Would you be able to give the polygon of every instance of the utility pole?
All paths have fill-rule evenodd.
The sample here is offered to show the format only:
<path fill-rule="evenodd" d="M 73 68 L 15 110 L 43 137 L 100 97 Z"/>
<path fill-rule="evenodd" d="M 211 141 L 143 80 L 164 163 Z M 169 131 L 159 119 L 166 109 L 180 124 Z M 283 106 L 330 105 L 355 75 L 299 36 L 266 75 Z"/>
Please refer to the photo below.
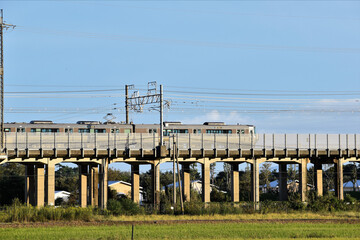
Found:
<path fill-rule="evenodd" d="M 126 124 L 129 124 L 129 112 L 128 97 L 128 91 L 129 85 L 125 85 L 125 101 L 126 117 Z"/>
<path fill-rule="evenodd" d="M 160 130 L 159 134 L 160 138 L 160 146 L 163 146 L 163 111 L 164 107 L 163 92 L 163 87 L 164 86 L 160 85 L 160 93 L 157 93 L 157 86 L 156 82 L 149 82 L 148 85 L 148 90 L 147 95 L 141 96 L 140 97 L 139 91 L 135 91 L 130 98 L 128 95 L 128 91 L 131 87 L 132 89 L 134 85 L 126 85 L 125 88 L 125 97 L 126 119 L 128 122 L 128 118 L 129 110 L 132 110 L 138 112 L 142 112 L 144 107 L 144 105 L 151 104 L 159 104 L 159 106 L 150 108 L 149 110 L 156 110 L 160 112 Z M 165 101 L 165 106 L 168 107 L 170 105 L 168 101 Z"/>
<path fill-rule="evenodd" d="M 1 109 L 0 112 L 0 130 L 1 134 L 0 139 L 0 145 L 2 151 L 4 147 L 4 64 L 3 45 L 3 32 L 4 28 L 6 30 L 10 28 L 15 28 L 15 25 L 5 24 L 3 20 L 3 9 L 1 9 L 0 12 L 0 95 L 1 93 L 0 100 Z"/>
<path fill-rule="evenodd" d="M 176 169 L 175 165 L 176 157 L 176 147 L 175 136 L 173 133 L 173 198 L 174 212 L 176 209 Z"/>
<path fill-rule="evenodd" d="M 160 85 L 160 146 L 163 146 L 163 85 Z"/>

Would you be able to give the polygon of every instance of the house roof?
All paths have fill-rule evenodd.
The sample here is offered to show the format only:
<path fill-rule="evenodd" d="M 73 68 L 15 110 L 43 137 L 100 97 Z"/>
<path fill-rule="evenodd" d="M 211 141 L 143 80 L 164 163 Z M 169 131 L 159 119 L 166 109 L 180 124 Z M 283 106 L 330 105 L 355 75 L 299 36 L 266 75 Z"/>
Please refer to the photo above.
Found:
<path fill-rule="evenodd" d="M 120 183 L 126 185 L 131 186 L 131 183 L 130 183 L 123 181 L 108 181 L 108 186 L 112 186 L 111 185 Z M 141 185 L 140 188 L 141 189 L 142 189 Z"/>
<path fill-rule="evenodd" d="M 353 187 L 353 182 L 349 181 L 347 183 L 346 181 L 343 185 L 343 187 L 353 188 L 354 186 Z M 357 180 L 355 184 L 355 187 L 359 187 L 360 185 L 360 180 Z"/>

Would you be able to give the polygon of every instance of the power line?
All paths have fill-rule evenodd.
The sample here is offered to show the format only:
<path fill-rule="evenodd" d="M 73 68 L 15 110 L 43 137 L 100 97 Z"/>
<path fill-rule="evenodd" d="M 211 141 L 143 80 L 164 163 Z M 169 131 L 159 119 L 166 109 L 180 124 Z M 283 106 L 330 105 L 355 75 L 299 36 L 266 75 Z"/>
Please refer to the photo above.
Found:
<path fill-rule="evenodd" d="M 72 37 L 77 37 L 95 39 L 95 38 L 100 39 L 115 40 L 131 42 L 157 43 L 166 44 L 171 44 L 187 46 L 208 47 L 238 49 L 261 50 L 272 50 L 289 51 L 312 52 L 337 53 L 344 53 L 359 54 L 360 52 L 360 48 L 337 47 L 339 48 L 312 47 L 296 46 L 274 45 L 258 44 L 236 43 L 217 42 L 203 41 L 189 40 L 177 39 L 173 39 L 150 37 L 128 35 L 110 34 L 89 32 L 85 32 L 62 30 L 57 30 L 41 28 L 36 28 L 23 26 L 19 26 L 19 29 L 25 32 L 40 33 Z"/>

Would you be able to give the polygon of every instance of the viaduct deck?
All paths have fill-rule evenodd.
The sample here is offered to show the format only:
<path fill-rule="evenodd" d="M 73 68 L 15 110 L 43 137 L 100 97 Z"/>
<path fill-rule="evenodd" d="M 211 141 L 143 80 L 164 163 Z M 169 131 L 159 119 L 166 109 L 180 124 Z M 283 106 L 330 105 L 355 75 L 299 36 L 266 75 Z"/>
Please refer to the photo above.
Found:
<path fill-rule="evenodd" d="M 350 161 L 359 161 L 359 140 L 357 134 L 257 134 L 253 135 L 245 134 L 212 135 L 208 134 L 181 134 L 164 137 L 164 143 L 160 147 L 159 138 L 156 134 L 80 133 L 5 133 L 5 157 L 0 160 L 0 164 L 9 163 L 20 163 L 26 165 L 26 203 L 35 205 L 54 204 L 55 164 L 66 162 L 78 164 L 80 181 L 79 189 L 80 195 L 79 204 L 83 207 L 90 205 L 98 205 L 105 208 L 107 200 L 107 174 L 108 164 L 116 162 L 124 162 L 131 165 L 132 187 L 131 195 L 134 202 L 139 202 L 139 164 L 151 164 L 153 183 L 153 199 L 155 206 L 160 200 L 160 164 L 177 158 L 182 167 L 182 179 L 184 200 L 190 201 L 190 163 L 200 163 L 202 167 L 202 194 L 204 202 L 210 202 L 210 164 L 216 162 L 225 162 L 231 164 L 232 168 L 231 178 L 232 190 L 232 201 L 239 202 L 239 164 L 246 162 L 251 164 L 252 182 L 252 199 L 256 205 L 259 201 L 259 164 L 266 161 L 278 163 L 279 167 L 279 200 L 287 200 L 287 164 L 299 164 L 299 190 L 302 200 L 306 202 L 307 182 L 307 163 L 313 163 L 315 171 L 315 189 L 319 195 L 323 195 L 322 164 L 335 164 L 336 170 L 335 192 L 339 199 L 343 199 L 343 163 Z"/>

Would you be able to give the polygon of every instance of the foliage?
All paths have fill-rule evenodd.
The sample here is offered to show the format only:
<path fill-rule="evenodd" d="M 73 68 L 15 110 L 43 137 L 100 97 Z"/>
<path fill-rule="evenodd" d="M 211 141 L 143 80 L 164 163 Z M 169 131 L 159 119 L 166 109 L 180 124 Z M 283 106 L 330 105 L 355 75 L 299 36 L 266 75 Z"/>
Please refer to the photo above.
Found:
<path fill-rule="evenodd" d="M 20 199 L 24 199 L 24 195 L 25 181 L 24 177 L 25 175 L 25 166 L 21 164 L 8 163 L 6 164 L 0 165 L 0 205 L 6 205 L 11 204 L 12 200 L 16 198 Z"/>
<path fill-rule="evenodd" d="M 35 222 L 56 221 L 63 220 L 72 221 L 77 220 L 84 221 L 88 221 L 92 220 L 94 215 L 97 210 L 90 208 L 68 207 L 69 208 L 60 207 L 56 208 L 47 206 L 38 208 L 38 207 L 27 206 L 22 204 L 18 199 L 15 199 L 12 205 L 5 208 L 3 218 L 2 220 L 5 222 Z"/>
<path fill-rule="evenodd" d="M 131 199 L 125 198 L 120 198 L 122 199 L 114 200 L 116 199 L 111 199 L 108 201 L 107 208 L 112 214 L 116 216 L 121 215 L 133 215 L 142 214 L 145 212 L 144 211 L 138 204 L 133 202 Z"/>
<path fill-rule="evenodd" d="M 123 171 L 113 168 L 109 168 L 108 171 L 108 180 L 111 181 L 118 181 L 131 182 L 131 173 L 128 171 Z"/>

